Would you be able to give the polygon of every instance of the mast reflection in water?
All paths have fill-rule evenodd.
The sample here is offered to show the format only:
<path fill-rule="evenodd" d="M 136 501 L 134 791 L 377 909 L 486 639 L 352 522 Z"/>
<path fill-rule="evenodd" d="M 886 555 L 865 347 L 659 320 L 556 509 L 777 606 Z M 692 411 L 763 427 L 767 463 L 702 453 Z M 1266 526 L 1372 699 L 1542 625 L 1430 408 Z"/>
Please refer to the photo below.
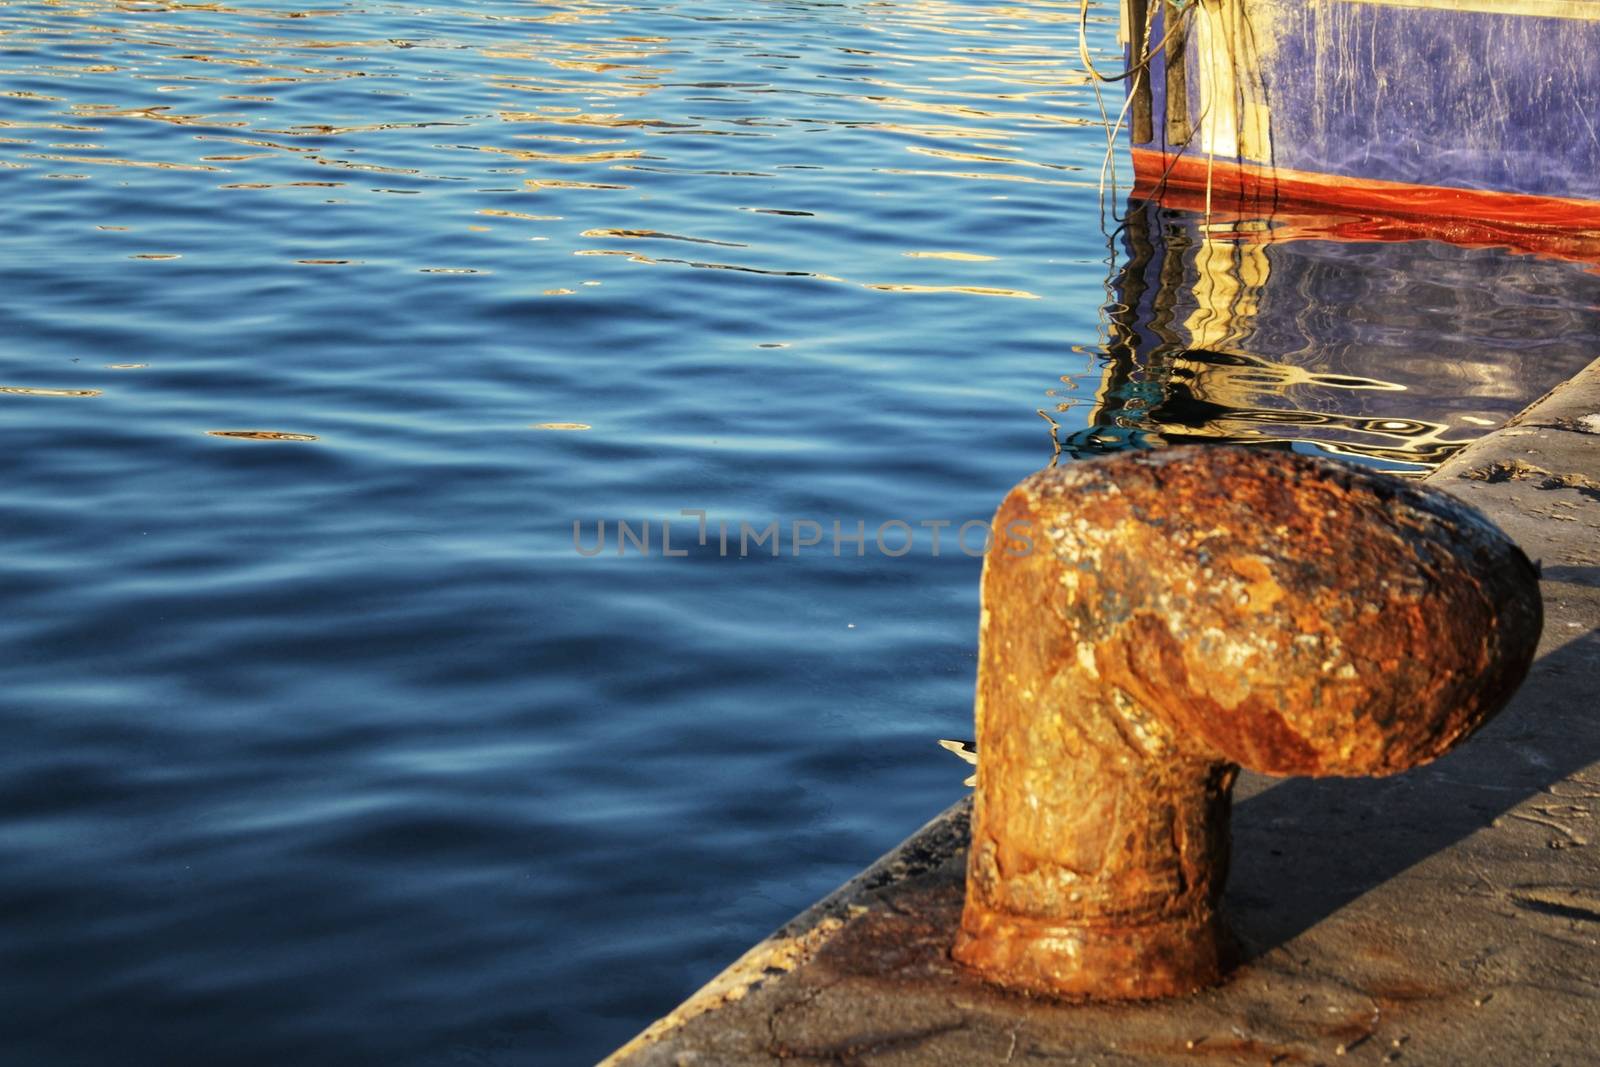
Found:
<path fill-rule="evenodd" d="M 1332 217 L 1214 210 L 1134 198 L 1114 239 L 1121 255 L 1106 313 L 1105 359 L 1086 428 L 1061 438 L 1062 451 L 1075 456 L 1165 444 L 1223 442 L 1331 452 L 1401 472 L 1426 472 L 1484 431 L 1507 420 L 1549 380 L 1554 366 L 1582 366 L 1600 347 L 1596 270 L 1593 264 L 1432 239 L 1403 239 Z M 1338 230 L 1380 234 L 1363 240 L 1339 239 Z"/>

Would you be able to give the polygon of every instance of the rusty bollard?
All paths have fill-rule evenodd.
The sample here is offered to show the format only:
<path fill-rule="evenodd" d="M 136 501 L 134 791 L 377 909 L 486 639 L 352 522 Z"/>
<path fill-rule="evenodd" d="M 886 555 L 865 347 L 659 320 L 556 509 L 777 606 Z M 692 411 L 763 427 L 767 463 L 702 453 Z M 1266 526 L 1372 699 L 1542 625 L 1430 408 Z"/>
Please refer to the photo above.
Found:
<path fill-rule="evenodd" d="M 1069 998 L 1142 999 L 1189 993 L 1219 981 L 1228 963 L 1218 905 L 1228 866 L 1231 788 L 1239 766 L 1274 775 L 1380 776 L 1402 771 L 1442 755 L 1503 706 L 1530 666 L 1543 620 L 1535 568 L 1486 518 L 1441 492 L 1368 470 L 1291 453 L 1204 446 L 1138 453 L 1046 470 L 1025 480 L 1001 503 L 983 573 L 977 711 L 979 767 L 964 911 L 955 957 L 1005 987 Z"/>

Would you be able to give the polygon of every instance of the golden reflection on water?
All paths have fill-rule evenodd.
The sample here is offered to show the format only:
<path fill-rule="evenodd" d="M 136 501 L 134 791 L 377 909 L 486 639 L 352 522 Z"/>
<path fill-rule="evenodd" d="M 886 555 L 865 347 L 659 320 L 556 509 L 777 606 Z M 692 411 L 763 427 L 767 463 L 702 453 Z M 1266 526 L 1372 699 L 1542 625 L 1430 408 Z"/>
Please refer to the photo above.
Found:
<path fill-rule="evenodd" d="M 587 182 L 571 180 L 551 179 L 527 179 L 523 183 L 531 189 L 577 189 L 600 190 L 627 190 L 633 188 L 628 184 Z"/>
<path fill-rule="evenodd" d="M 284 262 L 300 266 L 536 280 L 528 293 L 571 298 L 593 284 L 574 257 L 602 257 L 661 271 L 710 271 L 848 285 L 888 300 L 918 296 L 1043 300 L 1053 292 L 1011 253 L 1015 234 L 951 232 L 948 245 L 888 221 L 853 243 L 809 235 L 842 223 L 810 194 L 804 172 L 850 168 L 838 147 L 807 156 L 808 137 L 871 138 L 876 148 L 861 183 L 891 189 L 894 178 L 937 179 L 965 200 L 1059 197 L 1058 189 L 1099 189 L 1098 174 L 1056 150 L 1068 132 L 1101 125 L 1076 64 L 1058 45 L 1079 17 L 1077 0 L 1020 5 L 898 0 L 788 15 L 779 5 L 762 17 L 793 18 L 795 37 L 761 48 L 735 20 L 686 8 L 661 12 L 592 0 L 396 13 L 428 28 L 428 36 L 376 37 L 370 12 L 346 7 L 294 11 L 167 0 L 55 0 L 46 17 L 0 23 L 12 75 L 47 81 L 51 92 L 7 89 L 0 166 L 11 171 L 73 166 L 89 173 L 39 173 L 54 180 L 111 181 L 130 168 L 190 182 L 186 194 L 212 193 L 243 209 L 293 195 L 307 232 Z M 1175 249 L 1160 292 L 1113 316 L 1091 433 L 1138 432 L 1153 442 L 1199 438 L 1283 443 L 1296 435 L 1341 450 L 1425 466 L 1498 418 L 1490 411 L 1462 413 L 1453 425 L 1374 413 L 1370 398 L 1417 387 L 1413 381 L 1317 371 L 1311 352 L 1274 351 L 1257 330 L 1268 296 L 1294 279 L 1275 276 L 1269 223 L 1235 220 L 1217 231 L 1201 227 Z M 311 215 L 354 207 L 382 211 L 392 227 L 418 235 L 397 258 L 336 219 L 318 226 Z M 142 237 L 175 250 L 138 252 L 126 258 L 157 262 L 207 254 L 179 246 L 141 218 Z M 686 224 L 655 206 L 674 195 L 715 207 Z M 699 257 L 647 254 L 673 244 L 737 250 Z M 682 35 L 627 32 L 635 21 L 684 26 Z M 525 238 L 523 259 L 506 259 L 505 243 L 468 234 Z M 424 198 L 397 212 L 394 197 Z"/>
<path fill-rule="evenodd" d="M 69 397 L 76 398 L 101 396 L 103 391 L 96 389 L 70 389 L 12 386 L 0 386 L 0 394 L 6 394 L 51 397 Z"/>
<path fill-rule="evenodd" d="M 461 10 L 431 24 L 438 37 L 381 39 L 344 29 L 370 25 L 345 7 L 291 11 L 167 0 L 131 5 L 113 0 L 60 0 L 50 6 L 55 18 L 81 20 L 68 30 L 46 22 L 4 30 L 0 43 L 16 48 L 71 39 L 72 56 L 27 73 L 57 72 L 76 94 L 14 91 L 9 95 L 50 109 L 0 121 L 6 128 L 102 132 L 113 124 L 146 122 L 194 128 L 199 142 L 227 141 L 258 151 L 197 154 L 195 158 L 146 158 L 86 147 L 69 154 L 30 152 L 4 162 L 15 169 L 48 162 L 222 174 L 215 188 L 240 195 L 346 184 L 283 175 L 286 162 L 436 181 L 450 176 L 355 156 L 374 137 L 402 130 L 454 129 L 459 143 L 434 148 L 494 155 L 536 168 L 521 184 L 529 195 L 636 192 L 639 183 L 611 177 L 619 171 L 770 179 L 770 169 L 674 166 L 673 153 L 650 149 L 651 137 L 766 137 L 773 128 L 849 129 L 905 138 L 907 152 L 953 164 L 937 170 L 879 168 L 883 174 L 932 175 L 969 183 L 1061 182 L 1038 172 L 1075 170 L 1018 146 L 1039 131 L 1094 123 L 1071 93 L 1085 82 L 1053 48 L 1027 40 L 1028 29 L 1074 21 L 1076 4 L 980 5 L 911 0 L 837 12 L 852 32 L 834 40 L 747 54 L 772 62 L 858 56 L 872 63 L 816 75 L 811 93 L 825 109 L 804 118 L 755 110 L 772 87 L 759 79 L 675 81 L 688 49 L 704 49 L 705 26 L 689 22 L 696 39 L 683 43 L 661 33 L 616 33 L 633 10 L 625 5 L 569 0 L 538 10 Z M 382 121 L 306 121 L 277 94 L 248 91 L 261 84 L 292 86 L 371 79 L 376 91 L 413 93 L 409 74 L 393 85 L 401 54 L 455 54 L 466 50 L 473 64 L 450 63 L 454 79 L 476 78 L 476 96 L 492 104 L 486 115 L 421 114 Z M 933 274 L 864 283 L 872 291 L 1032 296 L 1014 284 L 942 277 L 938 261 L 979 265 L 997 258 L 918 255 Z M 214 92 L 211 107 L 107 101 L 97 83 L 125 93 L 153 79 L 156 91 Z M 745 269 L 792 277 L 832 277 L 828 264 L 699 264 L 638 256 L 635 262 L 673 268 Z M 681 121 L 677 96 L 697 92 L 752 103 L 752 114 Z M 579 236 L 659 237 L 649 226 L 583 226 Z M 479 213 L 555 223 L 564 213 L 490 208 Z M 762 214 L 810 217 L 815 213 L 774 203 L 731 205 Z M 667 111 L 653 114 L 649 101 L 666 91 L 675 95 Z M 294 261 L 327 265 L 351 259 L 310 253 Z M 549 27 L 593 24 L 588 38 Z M 532 147 L 520 140 L 570 146 L 574 152 Z M 756 243 L 702 238 L 704 242 L 745 248 Z M 750 47 L 730 28 L 726 47 Z M 791 259 L 795 246 L 759 251 Z M 522 28 L 481 34 L 483 23 Z M 517 108 L 503 98 L 526 96 L 532 106 Z M 416 196 L 418 189 L 392 188 L 375 192 Z M 905 113 L 929 116 L 931 122 L 906 122 Z M 976 140 L 986 145 L 982 152 L 959 148 Z"/>
<path fill-rule="evenodd" d="M 737 248 L 749 247 L 741 242 L 731 242 L 666 233 L 653 230 L 596 228 L 583 231 L 579 236 L 597 238 L 636 238 L 669 240 Z"/>
<path fill-rule="evenodd" d="M 1024 290 L 971 286 L 935 286 L 904 284 L 863 283 L 864 288 L 880 291 L 906 293 L 962 293 L 974 295 L 1003 297 L 1021 299 L 1040 299 L 1039 295 Z"/>
<path fill-rule="evenodd" d="M 207 435 L 226 438 L 262 441 L 306 442 L 319 440 L 316 435 L 276 431 L 258 430 L 214 430 L 206 431 Z"/>
<path fill-rule="evenodd" d="M 1424 472 L 1510 414 L 1473 404 L 1529 394 L 1518 375 L 1521 349 L 1593 335 L 1580 303 L 1540 319 L 1519 308 L 1520 293 L 1539 293 L 1539 307 L 1560 307 L 1564 266 L 1522 257 L 1448 253 L 1426 242 L 1347 243 L 1305 241 L 1267 217 L 1208 222 L 1203 214 L 1134 200 L 1125 219 L 1123 259 L 1111 287 L 1107 341 L 1087 429 L 1070 442 L 1073 451 L 1104 451 L 1139 444 L 1215 441 L 1283 447 L 1310 442 L 1325 451 L 1374 460 L 1405 471 Z M 1412 390 L 1434 393 L 1426 398 L 1447 420 L 1417 418 L 1406 412 L 1419 402 Z M 1528 321 L 1516 338 L 1493 339 L 1511 314 Z M 1056 413 L 1072 411 L 1077 399 L 1057 401 Z M 1459 397 L 1438 397 L 1442 385 L 1462 391 Z"/>
<path fill-rule="evenodd" d="M 542 215 L 498 209 L 479 209 L 478 214 L 486 216 L 521 219 L 531 221 L 559 221 L 564 217 L 557 215 Z"/>
<path fill-rule="evenodd" d="M 625 257 L 629 262 L 645 264 L 666 264 L 702 270 L 730 271 L 773 276 L 810 278 L 822 281 L 853 284 L 865 290 L 892 293 L 927 294 L 956 294 L 1033 300 L 1040 299 L 1040 295 L 1025 290 L 997 287 L 950 285 L 925 285 L 910 283 L 854 282 L 839 276 L 815 272 L 769 269 L 737 264 L 664 257 L 652 257 L 637 251 L 624 249 L 578 249 L 573 254 L 579 256 L 606 256 Z M 998 257 L 974 256 L 957 253 L 928 253 L 906 252 L 904 256 L 912 258 L 927 258 L 982 262 L 994 260 Z M 648 234 L 658 238 L 710 244 L 727 244 L 731 247 L 746 247 L 741 245 L 661 234 Z M 591 232 L 587 236 L 622 236 L 624 231 L 610 231 L 605 233 Z"/>
<path fill-rule="evenodd" d="M 1040 178 L 1027 175 L 990 172 L 948 171 L 937 171 L 903 168 L 877 168 L 880 173 L 906 176 L 952 178 L 985 182 L 1011 182 L 1091 189 L 1099 189 L 1098 182 Z"/>
<path fill-rule="evenodd" d="M 132 160 L 110 157 L 96 157 L 73 155 L 38 153 L 22 153 L 22 158 L 43 160 L 57 162 L 82 163 L 113 166 L 140 167 L 170 170 L 216 172 L 221 168 L 206 165 Z"/>

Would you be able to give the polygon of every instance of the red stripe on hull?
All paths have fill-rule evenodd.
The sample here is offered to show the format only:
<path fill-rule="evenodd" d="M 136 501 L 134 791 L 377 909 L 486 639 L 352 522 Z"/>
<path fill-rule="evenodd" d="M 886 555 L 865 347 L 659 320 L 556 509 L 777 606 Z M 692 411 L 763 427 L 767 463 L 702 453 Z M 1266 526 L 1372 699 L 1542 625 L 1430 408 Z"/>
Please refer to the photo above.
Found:
<path fill-rule="evenodd" d="M 1465 247 L 1491 247 L 1591 264 L 1600 264 L 1600 202 L 1358 179 L 1251 165 L 1191 155 L 1176 156 L 1134 148 L 1135 194 L 1181 210 L 1206 211 L 1208 183 L 1211 213 L 1220 221 L 1269 218 L 1279 223 L 1271 239 L 1313 238 L 1372 241 L 1437 240 Z"/>

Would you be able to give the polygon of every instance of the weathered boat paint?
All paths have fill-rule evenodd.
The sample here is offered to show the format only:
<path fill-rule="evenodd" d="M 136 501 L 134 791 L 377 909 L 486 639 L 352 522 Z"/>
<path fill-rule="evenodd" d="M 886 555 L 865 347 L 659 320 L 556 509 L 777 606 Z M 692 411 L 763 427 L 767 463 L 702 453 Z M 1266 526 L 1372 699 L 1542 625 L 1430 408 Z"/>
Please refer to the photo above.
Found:
<path fill-rule="evenodd" d="M 1399 242 L 1431 239 L 1466 248 L 1504 248 L 1520 253 L 1600 266 L 1600 209 L 1588 202 L 1372 182 L 1331 182 L 1320 176 L 1301 176 L 1281 171 L 1263 177 L 1257 170 L 1228 163 L 1217 163 L 1209 189 L 1205 158 L 1149 159 L 1135 150 L 1136 199 L 1158 201 L 1165 207 L 1208 215 L 1219 229 L 1252 225 L 1256 220 L 1270 220 L 1273 241 L 1311 240 Z"/>
<path fill-rule="evenodd" d="M 1286 209 L 1314 204 L 1389 218 L 1445 219 L 1456 226 L 1489 226 L 1490 233 L 1467 233 L 1467 240 L 1516 246 L 1570 258 L 1600 258 L 1600 0 L 1194 0 L 1178 7 L 1169 0 L 1124 0 L 1123 23 L 1131 64 L 1152 43 L 1148 77 L 1129 78 L 1133 158 L 1140 191 L 1149 196 L 1157 186 L 1272 203 Z"/>

